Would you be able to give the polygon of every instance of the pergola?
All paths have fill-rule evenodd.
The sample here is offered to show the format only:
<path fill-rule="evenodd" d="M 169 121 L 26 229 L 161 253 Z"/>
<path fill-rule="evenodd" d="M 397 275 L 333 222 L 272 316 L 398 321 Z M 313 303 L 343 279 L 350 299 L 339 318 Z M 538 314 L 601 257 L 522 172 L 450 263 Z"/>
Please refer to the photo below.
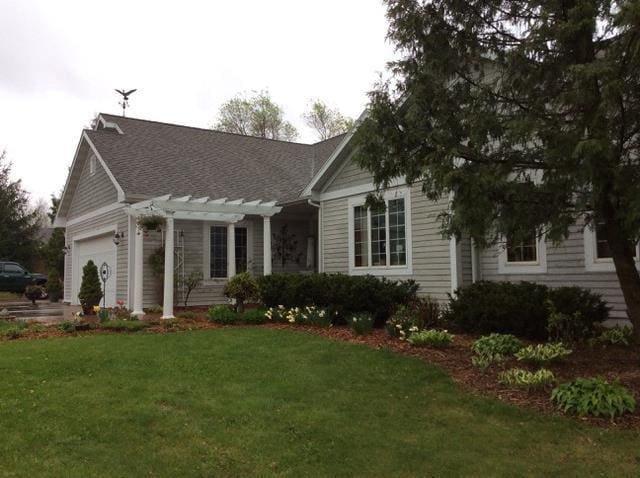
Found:
<path fill-rule="evenodd" d="M 165 218 L 165 247 L 164 270 L 163 319 L 173 318 L 174 251 L 174 219 L 223 222 L 227 224 L 227 248 L 228 278 L 232 277 L 236 274 L 235 247 L 235 224 L 247 215 L 258 215 L 263 217 L 264 275 L 270 274 L 272 269 L 271 258 L 271 217 L 281 211 L 282 207 L 276 206 L 276 201 L 255 200 L 246 202 L 242 199 L 228 201 L 227 198 L 213 199 L 206 197 L 195 198 L 191 196 L 175 197 L 170 194 L 132 204 L 127 211 L 132 216 L 158 215 Z M 134 238 L 134 270 L 133 315 L 143 316 L 143 234 L 139 225 Z"/>

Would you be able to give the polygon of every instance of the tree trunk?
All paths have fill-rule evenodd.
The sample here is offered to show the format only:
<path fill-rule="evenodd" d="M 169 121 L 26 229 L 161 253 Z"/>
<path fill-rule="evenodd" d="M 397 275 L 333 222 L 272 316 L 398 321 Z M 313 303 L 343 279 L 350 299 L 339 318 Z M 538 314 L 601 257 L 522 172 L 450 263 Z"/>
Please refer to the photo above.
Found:
<path fill-rule="evenodd" d="M 607 240 L 612 256 L 617 276 L 622 290 L 626 305 L 628 317 L 633 325 L 633 330 L 636 343 L 640 343 L 640 275 L 637 270 L 633 253 L 633 249 L 634 245 L 629 241 L 625 239 L 621 229 L 614 221 L 607 221 L 605 225 Z"/>

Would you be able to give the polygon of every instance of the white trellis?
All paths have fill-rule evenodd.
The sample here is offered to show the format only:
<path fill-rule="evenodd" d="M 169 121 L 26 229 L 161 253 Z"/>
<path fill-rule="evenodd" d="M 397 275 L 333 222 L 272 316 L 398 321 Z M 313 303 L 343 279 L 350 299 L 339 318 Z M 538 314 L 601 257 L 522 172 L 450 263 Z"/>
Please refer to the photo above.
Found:
<path fill-rule="evenodd" d="M 260 200 L 246 201 L 239 199 L 229 201 L 228 198 L 211 199 L 207 197 L 195 198 L 191 196 L 175 197 L 169 194 L 133 204 L 128 208 L 128 213 L 133 216 L 158 215 L 165 218 L 165 254 L 163 308 L 163 318 L 173 318 L 173 288 L 175 267 L 182 263 L 182 274 L 184 274 L 184 249 L 182 259 L 175 257 L 175 243 L 174 220 L 194 220 L 222 222 L 227 223 L 227 252 L 228 276 L 232 277 L 235 273 L 235 224 L 247 215 L 258 215 L 263 217 L 263 242 L 264 274 L 271 274 L 271 217 L 283 209 L 276 205 L 276 201 L 264 201 Z M 143 234 L 135 234 L 133 313 L 139 316 L 143 315 Z"/>

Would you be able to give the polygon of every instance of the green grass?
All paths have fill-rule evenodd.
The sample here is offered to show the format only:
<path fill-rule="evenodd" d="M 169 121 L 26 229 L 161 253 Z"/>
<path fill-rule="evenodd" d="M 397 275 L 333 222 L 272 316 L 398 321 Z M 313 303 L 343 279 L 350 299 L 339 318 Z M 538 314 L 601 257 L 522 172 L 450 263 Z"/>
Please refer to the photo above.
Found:
<path fill-rule="evenodd" d="M 0 291 L 0 303 L 5 302 L 12 302 L 20 300 L 24 300 L 24 297 L 20 294 L 18 294 L 11 292 Z"/>
<path fill-rule="evenodd" d="M 260 328 L 234 328 L 161 335 L 149 334 L 106 335 L 0 343 L 2 385 L 0 395 L 0 476 L 274 476 L 566 476 L 638 476 L 640 459 L 640 433 L 591 428 L 566 419 L 543 416 L 462 392 L 442 371 L 419 360 L 356 345 L 334 342 L 304 334 Z"/>

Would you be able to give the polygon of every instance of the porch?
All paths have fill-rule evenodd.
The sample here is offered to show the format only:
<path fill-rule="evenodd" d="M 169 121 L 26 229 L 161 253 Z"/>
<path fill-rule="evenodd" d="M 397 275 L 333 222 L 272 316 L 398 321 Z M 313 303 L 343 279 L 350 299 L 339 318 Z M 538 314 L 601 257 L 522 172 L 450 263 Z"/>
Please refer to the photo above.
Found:
<path fill-rule="evenodd" d="M 135 315 L 144 315 L 144 308 L 156 304 L 162 304 L 164 318 L 173 318 L 175 304 L 184 301 L 184 291 L 174 287 L 176 278 L 184 278 L 201 271 L 202 283 L 190 296 L 188 305 L 205 305 L 224 302 L 222 290 L 227 280 L 240 272 L 249 272 L 255 275 L 270 274 L 274 272 L 313 272 L 317 270 L 317 209 L 304 201 L 280 206 L 274 202 L 252 201 L 183 197 L 177 198 L 167 195 L 131 205 L 128 209 L 130 229 L 129 242 L 129 277 L 130 303 Z M 160 232 L 147 232 L 137 225 L 138 217 L 158 214 L 164 219 L 164 226 Z"/>

